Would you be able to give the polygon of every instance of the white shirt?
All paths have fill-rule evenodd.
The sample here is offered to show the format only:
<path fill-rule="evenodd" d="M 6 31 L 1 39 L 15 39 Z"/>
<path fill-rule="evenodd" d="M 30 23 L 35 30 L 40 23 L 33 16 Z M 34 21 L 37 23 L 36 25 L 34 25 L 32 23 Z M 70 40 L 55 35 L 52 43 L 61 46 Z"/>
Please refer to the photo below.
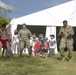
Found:
<path fill-rule="evenodd" d="M 49 39 L 49 42 L 50 48 L 56 48 L 56 40 L 54 39 Z"/>
<path fill-rule="evenodd" d="M 19 42 L 18 35 L 14 35 L 13 38 L 13 42 L 16 43 L 14 42 Z"/>

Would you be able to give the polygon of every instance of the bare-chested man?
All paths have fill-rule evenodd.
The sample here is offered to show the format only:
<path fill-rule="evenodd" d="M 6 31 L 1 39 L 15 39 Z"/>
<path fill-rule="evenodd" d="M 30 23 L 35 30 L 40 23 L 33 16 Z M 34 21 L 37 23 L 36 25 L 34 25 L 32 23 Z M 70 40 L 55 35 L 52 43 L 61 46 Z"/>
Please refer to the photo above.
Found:
<path fill-rule="evenodd" d="M 5 23 L 4 25 L 3 23 L 2 28 L 0 31 L 0 37 L 1 35 L 0 40 L 0 48 L 3 48 L 2 57 L 3 57 L 5 49 L 6 49 L 6 55 L 7 57 L 7 53 L 9 49 L 9 42 L 8 41 L 7 30 L 5 29 L 6 27 Z"/>

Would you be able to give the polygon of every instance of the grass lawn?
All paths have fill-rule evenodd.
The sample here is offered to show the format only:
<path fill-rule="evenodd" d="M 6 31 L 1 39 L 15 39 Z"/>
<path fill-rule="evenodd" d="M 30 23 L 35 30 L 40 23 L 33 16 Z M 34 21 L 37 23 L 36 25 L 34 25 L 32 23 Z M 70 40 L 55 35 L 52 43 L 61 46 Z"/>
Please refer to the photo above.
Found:
<path fill-rule="evenodd" d="M 28 55 L 24 55 L 21 57 L 17 56 L 19 55 L 14 55 L 13 60 L 10 60 L 10 58 L 2 57 L 1 56 L 1 51 L 0 53 L 0 75 L 76 75 L 76 52 L 73 53 L 73 57 L 72 62 L 68 62 L 67 60 L 63 62 L 59 61 L 58 58 L 60 57 L 58 53 L 55 57 L 56 58 L 52 58 L 48 57 L 47 59 L 43 59 L 39 57 L 29 57 Z"/>

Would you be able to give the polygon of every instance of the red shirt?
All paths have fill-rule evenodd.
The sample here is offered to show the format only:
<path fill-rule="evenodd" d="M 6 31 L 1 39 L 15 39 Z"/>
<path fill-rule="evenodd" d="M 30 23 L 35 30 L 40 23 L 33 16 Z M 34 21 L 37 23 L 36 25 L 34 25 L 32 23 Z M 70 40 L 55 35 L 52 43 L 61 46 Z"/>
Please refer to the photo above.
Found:
<path fill-rule="evenodd" d="M 40 50 L 40 44 L 38 43 L 34 45 L 34 49 L 36 50 Z"/>

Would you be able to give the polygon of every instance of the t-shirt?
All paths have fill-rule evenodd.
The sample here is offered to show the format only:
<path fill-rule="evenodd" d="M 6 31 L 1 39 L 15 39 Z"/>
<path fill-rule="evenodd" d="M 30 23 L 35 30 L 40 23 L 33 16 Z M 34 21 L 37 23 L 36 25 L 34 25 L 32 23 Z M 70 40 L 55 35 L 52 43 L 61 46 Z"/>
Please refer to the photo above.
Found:
<path fill-rule="evenodd" d="M 42 49 L 48 50 L 49 48 L 49 43 L 47 41 L 43 41 L 42 45 Z"/>
<path fill-rule="evenodd" d="M 40 50 L 40 44 L 38 43 L 34 45 L 34 49 L 36 50 Z"/>
<path fill-rule="evenodd" d="M 55 48 L 56 46 L 56 40 L 54 39 L 50 39 L 49 42 L 50 48 Z"/>
<path fill-rule="evenodd" d="M 13 42 L 19 42 L 18 35 L 14 35 L 13 40 Z"/>

